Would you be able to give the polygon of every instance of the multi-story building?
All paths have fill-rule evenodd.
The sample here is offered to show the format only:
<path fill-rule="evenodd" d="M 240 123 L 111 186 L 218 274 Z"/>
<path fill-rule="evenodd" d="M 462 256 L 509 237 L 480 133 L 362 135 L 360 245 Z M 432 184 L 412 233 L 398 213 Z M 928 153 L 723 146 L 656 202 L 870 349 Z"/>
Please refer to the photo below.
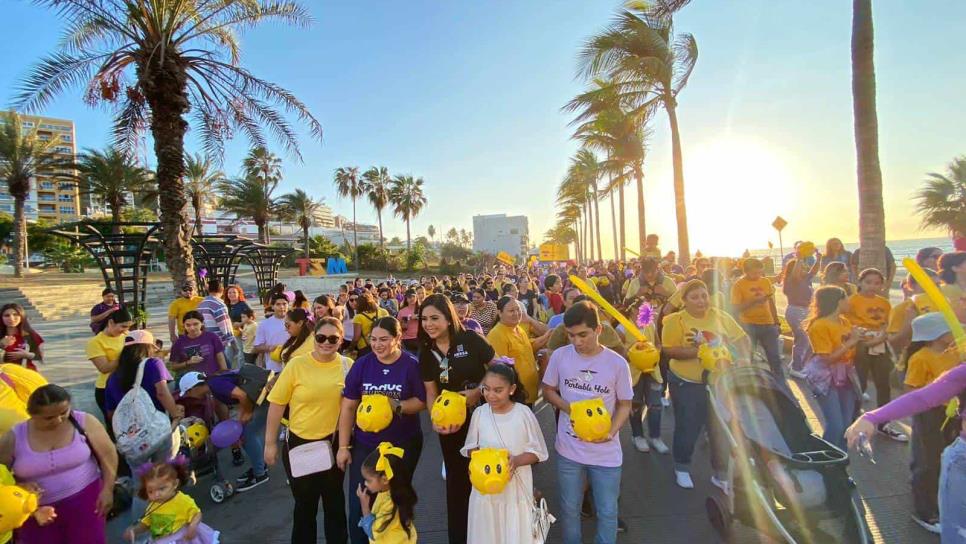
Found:
<path fill-rule="evenodd" d="M 79 189 L 75 184 L 57 176 L 57 172 L 45 171 L 38 173 L 35 179 L 31 180 L 30 192 L 25 205 L 25 214 L 28 220 L 34 221 L 40 219 L 55 223 L 75 221 L 84 213 L 84 202 L 82 202 Z M 73 121 L 38 116 L 20 115 L 23 131 L 36 131 L 37 138 L 43 141 L 55 140 L 53 151 L 66 160 L 75 160 L 76 141 Z M 13 213 L 14 202 L 5 185 L 0 190 L 0 212 Z M 90 201 L 85 197 L 88 208 Z"/>
<path fill-rule="evenodd" d="M 328 206 L 322 203 L 318 208 L 313 219 L 314 219 L 315 225 L 323 228 L 332 229 L 336 228 L 336 218 L 332 209 Z"/>
<path fill-rule="evenodd" d="M 490 253 L 495 255 L 501 251 L 513 256 L 525 256 L 529 248 L 528 218 L 524 216 L 508 216 L 504 214 L 492 214 L 473 216 L 473 251 Z"/>

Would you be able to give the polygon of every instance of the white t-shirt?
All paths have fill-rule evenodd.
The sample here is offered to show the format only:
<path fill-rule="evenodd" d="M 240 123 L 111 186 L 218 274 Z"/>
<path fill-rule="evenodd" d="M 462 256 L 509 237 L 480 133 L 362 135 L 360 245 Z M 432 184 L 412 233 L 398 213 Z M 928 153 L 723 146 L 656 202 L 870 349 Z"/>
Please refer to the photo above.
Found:
<path fill-rule="evenodd" d="M 259 324 L 256 333 L 255 342 L 255 346 L 263 345 L 272 346 L 282 345 L 290 336 L 284 326 L 284 320 L 278 318 L 273 315 Z M 270 354 L 265 354 L 265 365 L 266 369 L 278 372 L 282 370 L 282 364 L 271 359 Z"/>

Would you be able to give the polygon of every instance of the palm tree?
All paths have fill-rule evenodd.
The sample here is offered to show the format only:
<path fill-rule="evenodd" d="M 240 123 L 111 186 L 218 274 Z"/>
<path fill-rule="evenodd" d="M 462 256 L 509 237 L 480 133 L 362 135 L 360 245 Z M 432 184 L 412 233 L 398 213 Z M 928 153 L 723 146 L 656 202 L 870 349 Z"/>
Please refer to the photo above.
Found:
<path fill-rule="evenodd" d="M 54 152 L 58 140 L 52 138 L 46 141 L 40 140 L 37 135 L 37 129 L 25 130 L 20 117 L 16 112 L 6 112 L 0 119 L 0 179 L 6 182 L 9 194 L 14 198 L 14 277 L 23 278 L 23 263 L 26 257 L 27 226 L 25 212 L 25 203 L 30 191 L 30 180 L 42 172 L 57 171 L 63 159 Z"/>
<path fill-rule="evenodd" d="M 966 236 L 966 156 L 961 156 L 953 160 L 948 166 L 948 173 L 944 175 L 936 173 L 930 173 L 922 188 L 918 191 L 914 197 L 917 201 L 917 212 L 921 217 L 921 228 L 942 228 L 954 236 Z"/>
<path fill-rule="evenodd" d="M 356 199 L 364 194 L 364 182 L 360 179 L 358 167 L 340 167 L 335 172 L 334 180 L 336 185 L 337 193 L 344 198 L 351 198 L 353 210 L 353 243 L 355 256 L 354 260 L 358 271 L 359 265 L 357 231 L 356 206 Z"/>
<path fill-rule="evenodd" d="M 568 172 L 568 176 L 573 176 L 583 185 L 587 193 L 585 201 L 590 225 L 591 239 L 591 253 L 593 253 L 593 244 L 596 243 L 596 256 L 598 260 L 602 259 L 601 237 L 599 211 L 599 196 L 598 183 L 600 179 L 602 168 L 595 154 L 588 149 L 582 148 L 575 154 Z"/>
<path fill-rule="evenodd" d="M 282 216 L 295 221 L 301 227 L 304 239 L 304 244 L 305 258 L 310 259 L 309 229 L 315 222 L 315 216 L 321 208 L 323 204 L 323 200 L 318 200 L 314 199 L 301 189 L 297 189 L 292 193 L 284 194 L 279 198 L 278 205 L 278 210 Z"/>
<path fill-rule="evenodd" d="M 406 221 L 407 235 L 407 251 L 411 250 L 411 241 L 410 226 L 411 220 L 419 214 L 427 203 L 427 199 L 424 194 L 423 189 L 424 182 L 422 178 L 415 178 L 410 175 L 401 175 L 393 178 L 390 191 L 390 201 L 393 205 L 395 214 Z"/>
<path fill-rule="evenodd" d="M 383 209 L 389 204 L 389 192 L 391 181 L 391 177 L 386 167 L 372 167 L 363 174 L 363 192 L 367 195 L 370 202 L 377 212 L 377 216 L 380 236 L 380 247 L 384 250 L 384 239 L 382 218 L 381 214 Z"/>
<path fill-rule="evenodd" d="M 650 3 L 634 2 L 619 12 L 611 26 L 601 33 L 590 38 L 580 54 L 583 75 L 590 77 L 603 76 L 615 83 L 623 99 L 632 103 L 632 111 L 639 115 L 658 106 L 666 111 L 670 126 L 679 258 L 683 264 L 688 264 L 690 256 L 684 188 L 683 159 L 676 109 L 678 93 L 686 86 L 697 59 L 697 44 L 691 34 L 674 35 L 672 15 L 687 4 L 688 0 L 658 0 Z"/>
<path fill-rule="evenodd" d="M 217 185 L 221 198 L 221 206 L 224 210 L 235 214 L 238 219 L 250 219 L 254 221 L 258 228 L 259 243 L 267 243 L 267 224 L 272 214 L 276 212 L 277 207 L 270 192 L 266 191 L 266 187 L 260 179 L 253 177 L 238 178 L 222 180 Z"/>
<path fill-rule="evenodd" d="M 273 153 L 269 151 L 263 146 L 256 146 L 250 150 L 243 161 L 242 168 L 247 176 L 251 176 L 261 181 L 266 187 L 269 193 L 276 188 L 282 177 L 281 170 L 281 160 Z"/>
<path fill-rule="evenodd" d="M 884 208 L 882 194 L 882 178 L 878 152 L 878 129 L 876 105 L 876 91 L 873 54 L 874 36 L 871 0 L 853 0 L 852 38 L 851 42 L 852 86 L 855 142 L 857 157 L 857 172 L 859 199 L 859 213 L 860 243 L 859 268 L 875 267 L 883 271 L 886 263 Z"/>
<path fill-rule="evenodd" d="M 158 2 L 145 0 L 36 0 L 37 4 L 48 6 L 67 23 L 58 51 L 43 57 L 23 81 L 14 106 L 24 111 L 41 111 L 60 93 L 71 87 L 83 87 L 88 103 L 105 103 L 114 108 L 114 144 L 124 150 L 132 149 L 149 129 L 155 150 L 165 257 L 175 285 L 195 277 L 190 241 L 191 228 L 185 214 L 186 198 L 182 179 L 185 171 L 184 137 L 190 126 L 186 116 L 193 113 L 191 127 L 200 137 L 208 156 L 221 156 L 226 139 L 240 131 L 255 145 L 264 147 L 267 130 L 294 156 L 301 159 L 296 132 L 282 112 L 291 114 L 307 125 L 312 136 L 321 141 L 322 127 L 304 104 L 284 88 L 255 76 L 240 65 L 239 31 L 273 20 L 304 28 L 312 21 L 306 9 L 294 0 L 242 0 Z"/>
<path fill-rule="evenodd" d="M 557 203 L 560 208 L 557 216 L 562 220 L 566 219 L 574 223 L 574 229 L 577 233 L 578 261 L 589 256 L 583 252 L 589 246 L 587 225 L 588 193 L 585 180 L 572 163 L 568 170 L 567 174 L 557 190 Z M 589 248 L 586 252 L 590 253 Z"/>
<path fill-rule="evenodd" d="M 435 238 L 436 230 L 434 225 L 430 224 L 427 229 L 427 234 L 429 235 L 430 239 L 434 244 L 435 242 Z"/>
<path fill-rule="evenodd" d="M 88 149 L 79 155 L 76 161 L 65 163 L 64 167 L 77 172 L 71 179 L 80 187 L 79 193 L 85 195 L 94 195 L 107 205 L 111 213 L 112 222 L 116 224 L 122 221 L 121 213 L 124 208 L 135 203 L 130 201 L 129 195 L 153 192 L 153 174 L 148 170 L 141 167 L 126 153 L 113 148 L 102 151 Z M 120 232 L 120 226 L 114 225 L 114 232 Z"/>
<path fill-rule="evenodd" d="M 217 184 L 225 179 L 224 173 L 216 168 L 211 158 L 203 157 L 199 154 L 186 155 L 184 184 L 187 197 L 194 210 L 196 235 L 202 235 L 202 210 L 209 206 L 213 207 L 217 205 L 218 199 L 215 190 Z"/>
<path fill-rule="evenodd" d="M 447 241 L 456 245 L 460 245 L 460 238 L 459 233 L 455 227 L 451 227 L 446 233 L 446 237 Z"/>

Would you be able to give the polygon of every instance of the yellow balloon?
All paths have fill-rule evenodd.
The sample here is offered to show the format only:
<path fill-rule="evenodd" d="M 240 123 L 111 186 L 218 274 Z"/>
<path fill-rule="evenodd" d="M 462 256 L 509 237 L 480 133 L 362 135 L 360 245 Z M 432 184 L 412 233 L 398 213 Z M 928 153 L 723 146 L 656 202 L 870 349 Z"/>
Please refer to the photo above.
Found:
<path fill-rule="evenodd" d="M 393 410 L 388 397 L 380 394 L 365 394 L 362 398 L 356 412 L 356 424 L 361 430 L 374 433 L 379 432 L 386 428 L 391 424 L 393 417 Z"/>
<path fill-rule="evenodd" d="M 718 370 L 718 363 L 723 362 L 728 363 L 732 362 L 732 358 L 730 350 L 723 344 L 716 347 L 712 347 L 707 343 L 702 343 L 698 349 L 698 358 L 702 366 L 707 370 L 713 372 Z"/>
<path fill-rule="evenodd" d="M 903 263 L 909 273 L 913 275 L 916 281 L 931 301 L 933 307 L 943 315 L 953 335 L 960 354 L 966 354 L 966 332 L 949 303 L 932 280 L 915 260 L 907 257 L 903 259 Z"/>
<path fill-rule="evenodd" d="M 595 398 L 570 403 L 570 417 L 575 434 L 582 440 L 590 442 L 609 438 L 612 420 L 602 398 Z"/>
<path fill-rule="evenodd" d="M 36 494 L 16 485 L 5 485 L 0 487 L 0 533 L 5 533 L 21 527 L 24 522 L 38 509 L 38 499 Z"/>
<path fill-rule="evenodd" d="M 187 439 L 192 448 L 199 449 L 205 444 L 209 436 L 209 431 L 205 424 L 201 423 L 195 423 L 187 427 L 186 432 Z"/>
<path fill-rule="evenodd" d="M 470 479 L 474 488 L 482 494 L 498 494 L 502 492 L 510 479 L 509 456 L 508 450 L 495 448 L 481 448 L 472 452 L 469 465 Z"/>
<path fill-rule="evenodd" d="M 461 425 L 465 422 L 467 413 L 466 406 L 466 397 L 458 393 L 445 390 L 435 399 L 431 412 L 431 418 L 433 423 L 439 427 L 445 427 L 455 425 Z"/>
<path fill-rule="evenodd" d="M 23 412 L 15 410 L 0 408 L 0 435 L 4 434 L 11 429 L 17 424 L 30 418 Z"/>
<path fill-rule="evenodd" d="M 654 345 L 649 342 L 638 342 L 631 347 L 628 351 L 628 360 L 633 367 L 644 373 L 651 373 L 657 366 L 660 359 L 660 352 Z"/>
<path fill-rule="evenodd" d="M 635 337 L 639 342 L 647 342 L 648 340 L 644 334 L 627 318 L 607 301 L 594 289 L 586 284 L 585 282 L 575 275 L 570 275 L 569 278 L 572 284 L 582 292 L 596 302 L 606 313 L 610 315 L 625 327 L 626 331 Z"/>
<path fill-rule="evenodd" d="M 798 251 L 799 256 L 806 258 L 810 257 L 815 254 L 817 249 L 814 243 L 809 241 L 799 244 Z"/>

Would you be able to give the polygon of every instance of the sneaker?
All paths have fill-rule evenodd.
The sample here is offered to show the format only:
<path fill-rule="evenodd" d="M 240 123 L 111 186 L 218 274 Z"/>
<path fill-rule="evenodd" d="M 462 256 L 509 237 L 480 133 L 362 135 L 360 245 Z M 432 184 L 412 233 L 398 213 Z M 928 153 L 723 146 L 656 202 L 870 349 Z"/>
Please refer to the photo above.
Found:
<path fill-rule="evenodd" d="M 237 467 L 238 466 L 242 466 L 245 462 L 245 460 L 240 449 L 238 448 L 232 448 L 232 465 Z"/>
<path fill-rule="evenodd" d="M 633 442 L 635 447 L 639 452 L 646 453 L 650 452 L 650 447 L 648 443 L 647 439 L 641 436 L 633 437 Z"/>
<path fill-rule="evenodd" d="M 236 492 L 244 492 L 252 489 L 268 481 L 269 477 L 267 472 L 263 474 L 258 476 L 254 475 L 243 483 L 242 483 L 236 488 Z"/>
<path fill-rule="evenodd" d="M 871 398 L 868 394 L 868 393 L 863 392 L 862 397 L 863 401 L 865 401 L 867 402 L 871 400 Z"/>
<path fill-rule="evenodd" d="M 627 532 L 627 525 L 625 521 L 621 518 L 619 516 L 617 522 L 618 526 L 617 531 L 619 533 L 623 533 Z"/>
<path fill-rule="evenodd" d="M 446 469 L 445 464 L 442 464 L 441 473 L 441 477 L 445 482 L 446 478 Z"/>
<path fill-rule="evenodd" d="M 254 477 L 253 469 L 249 469 L 238 477 L 236 479 L 237 484 L 243 484 Z"/>
<path fill-rule="evenodd" d="M 895 429 L 889 426 L 882 426 L 877 430 L 882 434 L 898 442 L 908 442 L 910 438 L 906 434 Z"/>
<path fill-rule="evenodd" d="M 689 472 L 676 470 L 675 471 L 676 482 L 679 487 L 686 489 L 694 489 L 694 484 L 690 475 Z"/>
<path fill-rule="evenodd" d="M 720 479 L 715 476 L 711 476 L 711 484 L 718 488 L 726 495 L 730 495 L 731 491 L 730 483 L 724 480 Z"/>
<path fill-rule="evenodd" d="M 671 403 L 671 399 L 667 397 L 662 397 L 661 401 L 663 407 L 670 407 Z"/>
<path fill-rule="evenodd" d="M 670 449 L 662 439 L 659 437 L 657 438 L 649 439 L 650 446 L 656 451 L 660 454 L 669 454 Z"/>
<path fill-rule="evenodd" d="M 941 524 L 938 518 L 931 519 L 927 520 L 922 519 L 915 515 L 913 515 L 912 518 L 916 523 L 929 532 L 935 534 L 941 534 Z"/>

